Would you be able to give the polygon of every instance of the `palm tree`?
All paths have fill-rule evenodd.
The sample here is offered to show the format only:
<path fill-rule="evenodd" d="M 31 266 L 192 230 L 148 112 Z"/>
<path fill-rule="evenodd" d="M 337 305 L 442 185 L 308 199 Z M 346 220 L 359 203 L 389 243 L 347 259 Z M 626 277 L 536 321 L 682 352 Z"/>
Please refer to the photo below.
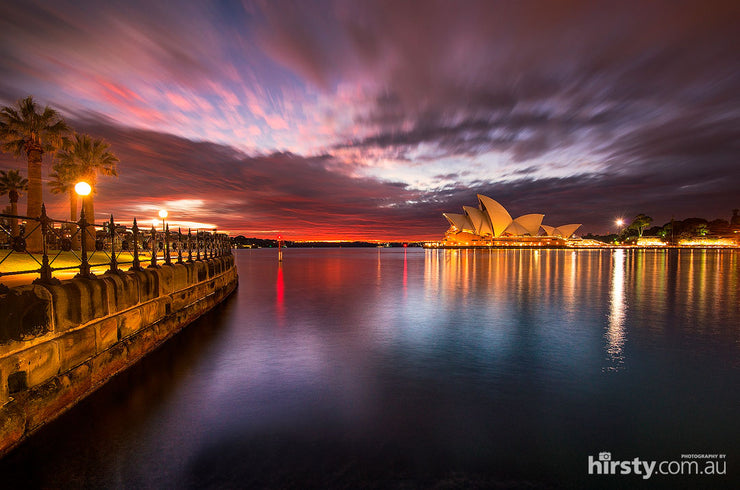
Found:
<path fill-rule="evenodd" d="M 57 163 L 52 167 L 53 173 L 49 175 L 51 179 L 49 183 L 52 194 L 66 194 L 69 200 L 70 210 L 70 221 L 77 221 L 77 196 L 74 187 L 79 178 L 79 172 L 77 168 Z"/>
<path fill-rule="evenodd" d="M 57 111 L 47 106 L 42 109 L 29 95 L 24 99 L 17 100 L 16 107 L 7 106 L 0 109 L 0 139 L 2 143 L 1 148 L 3 152 L 11 153 L 20 158 L 26 155 L 28 167 L 28 188 L 26 217 L 40 217 L 43 199 L 42 178 L 41 174 L 42 158 L 44 152 L 53 152 L 60 148 L 68 131 L 68 127 Z M 27 247 L 29 251 L 40 251 L 42 247 L 40 226 L 29 235 Z"/>
<path fill-rule="evenodd" d="M 92 137 L 88 135 L 75 133 L 67 146 L 57 153 L 57 158 L 59 162 L 59 168 L 66 168 L 77 177 L 91 185 L 93 193 L 83 200 L 83 209 L 88 223 L 93 223 L 95 218 L 93 196 L 96 191 L 97 173 L 112 176 L 117 176 L 117 164 L 119 160 L 114 154 L 109 151 L 109 144 L 101 139 Z M 95 233 L 91 230 L 87 230 L 91 232 L 86 235 L 86 244 L 90 247 L 94 246 Z"/>
<path fill-rule="evenodd" d="M 22 177 L 17 169 L 8 171 L 0 171 L 0 196 L 8 194 L 10 203 L 10 215 L 17 215 L 17 203 L 20 193 L 28 190 L 28 180 Z M 13 237 L 19 236 L 19 228 L 17 218 L 11 218 L 11 232 Z"/>
<path fill-rule="evenodd" d="M 52 194 L 66 194 L 69 200 L 70 212 L 69 222 L 77 222 L 77 201 L 78 197 L 74 189 L 75 183 L 79 180 L 78 177 L 79 170 L 75 167 L 70 167 L 59 162 L 52 167 L 54 171 L 50 176 L 51 179 L 49 183 Z M 73 249 L 78 250 L 80 244 L 79 239 L 79 235 L 74 233 L 76 228 L 74 225 L 64 225 L 72 238 L 72 245 Z"/>

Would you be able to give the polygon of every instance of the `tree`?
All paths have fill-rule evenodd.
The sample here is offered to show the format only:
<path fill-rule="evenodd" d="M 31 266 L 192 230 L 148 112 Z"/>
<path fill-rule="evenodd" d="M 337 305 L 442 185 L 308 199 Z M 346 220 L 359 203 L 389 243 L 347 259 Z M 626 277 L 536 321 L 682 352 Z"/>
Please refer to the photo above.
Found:
<path fill-rule="evenodd" d="M 700 236 L 706 236 L 709 232 L 709 227 L 705 224 L 699 224 L 695 229 L 695 233 Z"/>
<path fill-rule="evenodd" d="M 83 209 L 88 223 L 94 223 L 95 218 L 93 197 L 96 192 L 97 174 L 112 176 L 117 176 L 117 164 L 119 160 L 109 149 L 109 144 L 101 139 L 92 137 L 88 135 L 75 133 L 67 145 L 56 154 L 60 167 L 67 169 L 81 179 L 90 184 L 93 190 L 91 194 L 83 199 Z M 94 247 L 95 233 L 89 228 L 86 237 L 86 244 L 90 247 Z"/>
<path fill-rule="evenodd" d="M 53 166 L 54 171 L 50 176 L 50 186 L 52 194 L 66 194 L 69 200 L 70 210 L 70 221 L 77 221 L 77 196 L 74 187 L 79 177 L 79 171 L 77 167 L 64 165 L 60 162 Z"/>
<path fill-rule="evenodd" d="M 75 184 L 78 180 L 79 171 L 76 167 L 68 166 L 59 162 L 52 167 L 54 171 L 50 176 L 51 179 L 49 183 L 52 194 L 66 194 L 69 201 L 70 213 L 69 221 L 76 222 L 78 218 L 77 213 L 77 201 L 78 197 L 74 188 Z M 71 237 L 71 245 L 75 250 L 79 250 L 80 243 L 79 234 L 74 233 L 76 229 L 75 225 L 64 225 Z"/>
<path fill-rule="evenodd" d="M 645 214 L 638 214 L 632 221 L 627 229 L 637 231 L 638 237 L 642 237 L 644 230 L 652 223 L 653 219 Z"/>
<path fill-rule="evenodd" d="M 0 171 L 0 196 L 8 194 L 10 203 L 10 215 L 17 215 L 17 202 L 21 192 L 25 192 L 28 188 L 28 180 L 22 177 L 17 169 L 8 171 Z M 11 232 L 13 237 L 19 236 L 19 228 L 17 218 L 11 218 Z"/>
<path fill-rule="evenodd" d="M 57 111 L 47 106 L 42 109 L 29 95 L 24 99 L 17 100 L 16 107 L 7 106 L 0 109 L 0 139 L 2 143 L 1 148 L 3 152 L 11 153 L 20 158 L 26 156 L 28 167 L 28 188 L 26 216 L 34 218 L 40 216 L 43 199 L 42 178 L 41 172 L 42 166 L 42 157 L 45 152 L 53 152 L 61 147 L 68 132 L 68 127 Z M 27 247 L 29 251 L 39 252 L 42 247 L 40 227 L 35 227 L 34 231 L 29 235 Z"/>

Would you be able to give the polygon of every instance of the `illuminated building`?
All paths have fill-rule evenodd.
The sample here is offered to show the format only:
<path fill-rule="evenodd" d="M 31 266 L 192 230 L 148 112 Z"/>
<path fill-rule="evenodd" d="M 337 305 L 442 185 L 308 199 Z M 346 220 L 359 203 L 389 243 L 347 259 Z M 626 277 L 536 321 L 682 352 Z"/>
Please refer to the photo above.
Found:
<path fill-rule="evenodd" d="M 478 207 L 463 206 L 463 214 L 449 213 L 442 213 L 451 225 L 445 234 L 444 245 L 461 246 L 536 246 L 564 245 L 581 225 L 577 224 L 562 225 L 555 227 L 542 224 L 544 214 L 526 214 L 513 219 L 509 213 L 501 204 L 489 197 L 478 194 Z"/>

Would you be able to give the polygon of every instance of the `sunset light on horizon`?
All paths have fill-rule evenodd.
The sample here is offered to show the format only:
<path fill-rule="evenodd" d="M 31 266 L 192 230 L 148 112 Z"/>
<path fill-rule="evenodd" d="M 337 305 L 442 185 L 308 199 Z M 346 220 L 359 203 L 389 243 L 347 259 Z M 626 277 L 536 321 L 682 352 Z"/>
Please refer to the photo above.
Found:
<path fill-rule="evenodd" d="M 627 220 L 641 212 L 652 216 L 655 224 L 691 217 L 730 219 L 740 185 L 740 65 L 738 58 L 740 7 L 736 2 L 492 2 L 294 2 L 275 1 L 177 2 L 176 7 L 159 2 L 5 1 L 0 7 L 0 106 L 29 96 L 58 110 L 72 128 L 106 140 L 119 160 L 117 177 L 101 177 L 93 190 L 97 222 L 114 215 L 121 224 L 137 220 L 151 227 L 160 209 L 167 209 L 170 228 L 214 228 L 232 235 L 293 240 L 438 240 L 448 225 L 441 213 L 460 209 L 480 194 L 493 197 L 514 214 L 543 213 L 550 224 L 583 223 L 578 234 L 614 232 L 616 215 Z M 50 193 L 51 155 L 46 154 L 43 167 L 44 199 L 49 215 L 64 220 L 69 214 L 67 197 Z M 26 161 L 2 152 L 0 169 L 26 169 Z"/>

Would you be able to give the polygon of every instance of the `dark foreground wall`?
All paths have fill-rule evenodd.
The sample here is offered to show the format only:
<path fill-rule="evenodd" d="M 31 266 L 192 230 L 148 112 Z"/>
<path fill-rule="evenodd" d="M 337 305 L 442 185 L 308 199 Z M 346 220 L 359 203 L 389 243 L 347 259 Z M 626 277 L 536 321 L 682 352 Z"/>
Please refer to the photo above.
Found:
<path fill-rule="evenodd" d="M 32 285 L 17 287 L 0 296 L 0 457 L 30 434 L 78 402 L 108 380 L 113 375 L 131 365 L 188 324 L 218 304 L 236 288 L 238 279 L 232 255 L 203 261 L 170 265 L 134 272 L 105 275 L 95 279 L 73 279 L 57 285 Z"/>

